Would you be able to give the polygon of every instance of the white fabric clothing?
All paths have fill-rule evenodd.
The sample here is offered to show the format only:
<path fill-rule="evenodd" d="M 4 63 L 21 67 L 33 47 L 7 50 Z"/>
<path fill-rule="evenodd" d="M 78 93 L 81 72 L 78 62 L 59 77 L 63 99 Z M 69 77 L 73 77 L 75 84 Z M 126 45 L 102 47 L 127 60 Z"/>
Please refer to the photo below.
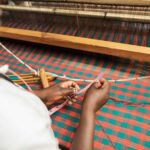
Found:
<path fill-rule="evenodd" d="M 47 108 L 39 98 L 33 94 L 23 89 L 17 87 L 8 81 L 4 80 L 5 79 L 0 78 L 0 150 L 59 150 L 58 145 L 57 139 L 55 139 L 54 134 L 51 128 L 51 121 Z"/>

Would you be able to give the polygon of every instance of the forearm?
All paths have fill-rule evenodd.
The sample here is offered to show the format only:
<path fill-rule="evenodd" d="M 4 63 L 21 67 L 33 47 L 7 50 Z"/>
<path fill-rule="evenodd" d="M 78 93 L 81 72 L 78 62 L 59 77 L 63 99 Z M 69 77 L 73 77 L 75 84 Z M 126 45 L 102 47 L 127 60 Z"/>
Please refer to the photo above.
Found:
<path fill-rule="evenodd" d="M 93 150 L 94 133 L 95 117 L 95 113 L 91 111 L 90 111 L 84 107 L 82 112 L 80 121 L 79 126 L 76 132 L 75 137 L 71 146 L 71 149 L 69 150 Z"/>

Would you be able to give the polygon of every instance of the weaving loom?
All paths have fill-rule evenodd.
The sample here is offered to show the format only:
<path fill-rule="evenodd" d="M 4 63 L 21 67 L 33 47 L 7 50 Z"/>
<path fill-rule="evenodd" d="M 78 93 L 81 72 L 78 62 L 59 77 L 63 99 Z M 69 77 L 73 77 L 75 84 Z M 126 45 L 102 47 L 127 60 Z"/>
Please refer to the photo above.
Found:
<path fill-rule="evenodd" d="M 81 79 L 79 83 L 81 87 L 87 86 L 87 81 L 94 80 L 101 71 L 105 78 L 111 82 L 110 100 L 97 114 L 94 139 L 94 150 L 146 150 L 150 149 L 150 82 L 149 78 L 150 74 L 150 1 L 146 1 L 128 0 L 125 2 L 118 0 L 113 1 L 109 0 L 95 0 L 91 1 L 87 0 L 53 0 L 34 0 L 30 1 L 16 0 L 9 1 L 3 0 L 0 5 L 0 14 L 1 18 L 0 25 L 0 42 L 6 47 L 0 46 L 0 65 L 9 64 L 12 70 L 20 74 L 32 73 L 25 65 L 20 63 L 9 53 L 5 49 L 5 47 L 31 67 L 37 70 L 44 67 L 47 72 L 52 73 L 58 76 L 56 80 L 49 83 L 50 85 L 61 80 L 60 76 L 75 79 Z M 82 94 L 76 104 L 69 106 L 67 105 L 51 116 L 53 121 L 52 127 L 60 144 L 68 148 L 70 147 L 74 134 L 79 122 L 83 96 Z M 31 88 L 36 89 L 41 87 L 39 83 L 31 83 Z M 72 37 L 75 43 L 71 42 Z"/>

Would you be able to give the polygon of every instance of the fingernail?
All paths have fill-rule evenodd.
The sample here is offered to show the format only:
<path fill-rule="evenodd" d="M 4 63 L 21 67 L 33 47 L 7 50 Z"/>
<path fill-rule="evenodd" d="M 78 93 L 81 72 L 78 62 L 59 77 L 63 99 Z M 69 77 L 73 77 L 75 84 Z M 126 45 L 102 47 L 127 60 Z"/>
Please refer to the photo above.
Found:
<path fill-rule="evenodd" d="M 77 88 L 74 88 L 74 93 L 75 93 L 79 90 Z"/>
<path fill-rule="evenodd" d="M 74 102 L 78 101 L 76 99 L 72 99 L 73 103 Z"/>
<path fill-rule="evenodd" d="M 69 103 L 67 104 L 72 105 L 72 102 L 70 101 L 67 102 Z"/>

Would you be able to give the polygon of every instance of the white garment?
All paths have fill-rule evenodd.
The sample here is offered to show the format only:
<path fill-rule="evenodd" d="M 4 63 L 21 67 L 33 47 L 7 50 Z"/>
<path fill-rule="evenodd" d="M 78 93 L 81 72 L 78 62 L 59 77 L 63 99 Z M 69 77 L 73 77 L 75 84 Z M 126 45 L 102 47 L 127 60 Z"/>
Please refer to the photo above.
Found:
<path fill-rule="evenodd" d="M 59 150 L 58 145 L 58 143 L 54 136 L 54 134 L 50 126 L 51 125 L 51 121 L 49 117 L 48 111 L 46 107 L 40 99 L 33 94 L 23 89 L 19 88 L 5 80 L 0 78 L 0 150 Z"/>

